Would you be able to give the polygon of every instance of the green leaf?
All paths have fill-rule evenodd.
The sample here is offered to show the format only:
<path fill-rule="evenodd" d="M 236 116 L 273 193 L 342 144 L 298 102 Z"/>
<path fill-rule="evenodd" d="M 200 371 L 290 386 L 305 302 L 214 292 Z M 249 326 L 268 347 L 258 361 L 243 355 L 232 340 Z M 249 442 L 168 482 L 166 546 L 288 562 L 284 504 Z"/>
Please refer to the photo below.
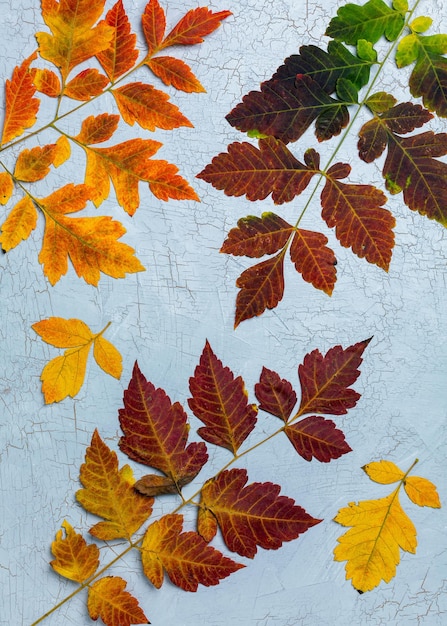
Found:
<path fill-rule="evenodd" d="M 392 5 L 395 10 L 401 12 L 401 13 L 405 13 L 409 10 L 408 1 L 406 0 L 393 0 L 393 1 Z"/>
<path fill-rule="evenodd" d="M 404 25 L 404 18 L 400 12 L 391 8 L 381 0 L 369 0 L 366 4 L 362 6 L 355 5 L 350 3 L 339 8 L 336 17 L 332 18 L 326 31 L 326 35 L 335 39 L 355 46 L 360 39 L 364 39 L 372 43 L 376 43 L 383 35 L 390 41 L 394 41 L 398 36 Z"/>
<path fill-rule="evenodd" d="M 377 62 L 377 54 L 374 48 L 372 43 L 364 39 L 359 39 L 357 43 L 357 53 L 360 58 L 373 63 Z"/>
<path fill-rule="evenodd" d="M 358 91 L 355 85 L 349 80 L 344 78 L 340 78 L 337 82 L 336 89 L 337 95 L 340 100 L 346 103 L 358 103 Z"/>
<path fill-rule="evenodd" d="M 422 33 L 428 30 L 434 21 L 430 17 L 422 16 L 416 18 L 411 22 L 409 26 L 412 31 L 416 33 Z"/>
<path fill-rule="evenodd" d="M 377 92 L 369 97 L 365 102 L 365 104 L 372 112 L 377 114 L 382 113 L 388 110 L 394 106 L 397 101 L 395 97 L 385 92 Z"/>
<path fill-rule="evenodd" d="M 412 63 L 417 59 L 419 52 L 419 44 L 418 37 L 414 34 L 410 34 L 403 38 L 399 43 L 396 54 L 396 63 L 399 68 L 404 67 Z"/>

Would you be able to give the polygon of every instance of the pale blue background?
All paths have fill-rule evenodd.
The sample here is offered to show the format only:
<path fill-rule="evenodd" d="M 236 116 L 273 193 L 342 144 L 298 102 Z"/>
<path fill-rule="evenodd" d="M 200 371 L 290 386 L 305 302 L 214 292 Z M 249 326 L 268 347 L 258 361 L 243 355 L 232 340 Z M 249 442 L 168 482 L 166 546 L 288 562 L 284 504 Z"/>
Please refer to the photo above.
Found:
<path fill-rule="evenodd" d="M 177 51 L 207 88 L 208 94 L 172 94 L 172 99 L 196 127 L 152 134 L 123 126 L 111 143 L 137 136 L 154 137 L 165 143 L 158 156 L 177 164 L 202 201 L 161 203 L 141 185 L 142 206 L 131 220 L 111 198 L 97 212 L 117 217 L 129 231 L 122 240 L 134 246 L 147 271 L 118 281 L 104 276 L 96 289 L 79 280 L 72 269 L 54 288 L 49 285 L 37 260 L 43 228 L 43 218 L 29 240 L 1 258 L 0 477 L 0 561 L 1 625 L 28 625 L 76 588 L 49 568 L 51 542 L 64 519 L 83 532 L 95 521 L 75 503 L 79 468 L 95 427 L 114 450 L 120 435 L 117 413 L 136 358 L 147 378 L 186 406 L 188 384 L 207 338 L 222 362 L 244 377 L 251 398 L 263 364 L 297 384 L 297 366 L 314 347 L 324 352 L 337 343 L 347 346 L 373 335 L 355 388 L 363 395 L 356 408 L 337 420 L 354 452 L 326 465 L 302 461 L 285 440 L 276 439 L 243 460 L 251 480 L 280 483 L 283 492 L 324 522 L 278 551 L 260 551 L 248 567 L 213 588 L 187 594 L 166 581 L 159 592 L 141 576 L 137 553 L 129 555 L 109 573 L 124 576 L 155 626 L 227 626 L 440 625 L 446 623 L 446 510 L 419 509 L 403 497 L 402 501 L 418 530 L 417 556 L 404 554 L 394 581 L 360 597 L 345 579 L 343 564 L 333 562 L 332 551 L 343 528 L 331 521 L 339 508 L 352 501 L 386 495 L 390 489 L 370 482 L 360 469 L 363 464 L 386 457 L 406 469 L 418 457 L 417 473 L 435 482 L 445 505 L 447 340 L 445 335 L 446 295 L 446 232 L 441 226 L 407 210 L 398 195 L 387 203 L 397 219 L 396 245 L 389 275 L 340 247 L 321 220 L 316 202 L 301 225 L 327 233 L 338 258 L 338 280 L 332 299 L 310 287 L 287 263 L 285 297 L 276 309 L 233 330 L 235 279 L 251 262 L 217 253 L 226 235 L 240 217 L 274 208 L 270 200 L 258 204 L 227 196 L 193 177 L 231 141 L 245 139 L 223 119 L 242 96 L 272 74 L 282 60 L 303 44 L 325 44 L 324 29 L 340 2 L 281 0 L 213 0 L 212 10 L 230 9 L 234 15 L 202 45 Z M 96 331 L 112 320 L 107 336 L 124 355 L 124 372 L 120 382 L 105 375 L 92 360 L 89 364 L 85 384 L 76 399 L 44 407 L 38 378 L 46 362 L 60 353 L 43 343 L 30 328 L 34 322 L 51 316 L 80 317 Z M 2 80 L 35 48 L 34 32 L 43 29 L 39 0 L 0 1 L 0 65 Z M 42 195 L 69 181 L 83 182 L 84 155 L 77 153 L 71 161 L 34 188 Z M 83 593 L 43 622 L 47 626 L 89 625 Z M 352 182 L 381 182 L 379 167 L 360 165 L 353 140 L 342 147 L 339 159 L 353 163 Z M 447 32 L 446 2 L 422 1 L 418 13 L 434 16 L 437 32 Z M 215 474 L 229 459 L 228 453 L 210 447 L 210 460 L 199 479 Z M 397 92 L 409 75 L 387 68 L 380 88 Z M 202 3 L 169 0 L 168 27 L 189 9 Z M 260 414 L 259 425 L 248 441 L 253 444 L 278 426 L 276 420 Z M 303 206 L 305 194 L 277 212 L 293 222 Z M 144 0 L 123 0 L 135 26 L 145 6 Z M 290 148 L 300 158 L 307 147 L 316 143 L 311 136 Z M 174 504 L 168 497 L 156 504 L 155 514 L 170 513 Z M 111 111 L 111 100 L 93 105 L 88 113 Z M 78 133 L 79 119 L 68 119 L 67 129 Z M 334 144 L 316 146 L 324 157 Z M 192 529 L 193 510 L 184 512 Z M 447 131 L 445 121 L 431 127 Z M 138 78 L 152 80 L 147 71 Z M 138 477 L 145 468 L 134 467 Z M 53 134 L 40 141 L 54 141 Z"/>

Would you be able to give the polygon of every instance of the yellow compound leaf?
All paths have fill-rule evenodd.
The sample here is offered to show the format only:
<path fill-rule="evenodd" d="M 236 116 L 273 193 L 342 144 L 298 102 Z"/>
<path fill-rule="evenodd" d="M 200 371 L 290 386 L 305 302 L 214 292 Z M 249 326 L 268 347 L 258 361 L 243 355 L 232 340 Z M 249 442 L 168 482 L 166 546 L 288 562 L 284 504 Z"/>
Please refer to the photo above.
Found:
<path fill-rule="evenodd" d="M 0 204 L 5 206 L 10 199 L 13 193 L 14 189 L 14 185 L 13 180 L 11 176 L 8 172 L 0 172 Z"/>
<path fill-rule="evenodd" d="M 65 537 L 63 537 L 63 531 L 59 530 L 56 534 L 56 539 L 52 542 L 51 551 L 55 558 L 50 564 L 57 573 L 64 577 L 77 582 L 82 583 L 95 573 L 99 565 L 99 548 L 94 544 L 88 544 L 80 534 L 76 532 L 68 522 L 64 521 L 61 525 L 65 532 Z"/>
<path fill-rule="evenodd" d="M 404 482 L 404 488 L 407 495 L 411 500 L 413 502 L 419 506 L 428 506 L 434 508 L 440 508 L 441 506 L 440 500 L 435 485 L 427 479 L 416 476 L 409 476 Z"/>
<path fill-rule="evenodd" d="M 125 591 L 126 585 L 126 581 L 119 577 L 105 577 L 94 582 L 89 588 L 87 606 L 90 618 L 95 621 L 100 618 L 106 626 L 129 626 L 132 624 L 137 624 L 150 623 L 141 608 L 139 607 L 138 602 L 129 592 Z"/>
<path fill-rule="evenodd" d="M 57 153 L 57 148 L 56 144 L 50 144 L 43 147 L 38 146 L 31 149 L 24 149 L 18 156 L 15 168 L 14 175 L 17 179 L 26 182 L 35 182 L 44 178 L 49 173 L 51 164 L 53 163 Z"/>
<path fill-rule="evenodd" d="M 109 324 L 98 334 L 93 334 L 90 329 L 83 321 L 76 319 L 67 319 L 56 317 L 52 317 L 36 323 L 31 328 L 47 343 L 59 348 L 66 348 L 65 353 L 51 360 L 44 368 L 41 375 L 42 391 L 46 404 L 60 401 L 68 396 L 73 397 L 77 395 L 84 381 L 88 356 L 92 343 L 95 347 L 98 341 L 100 358 L 94 357 L 102 370 L 118 379 L 122 373 L 121 356 L 114 346 L 102 338 L 102 334 L 108 328 Z"/>
<path fill-rule="evenodd" d="M 2 233 L 0 237 L 0 242 L 3 250 L 6 252 L 18 245 L 22 240 L 26 240 L 36 226 L 37 222 L 37 211 L 32 201 L 29 196 L 25 196 L 14 206 L 1 228 Z"/>
<path fill-rule="evenodd" d="M 369 463 L 362 468 L 372 481 L 382 484 L 389 484 L 397 482 L 404 478 L 404 473 L 393 462 L 385 460 L 380 460 L 382 461 Z"/>
<path fill-rule="evenodd" d="M 89 532 L 94 536 L 103 540 L 109 540 L 123 538 L 130 540 L 132 536 L 148 518 L 152 512 L 153 498 L 148 498 L 135 491 L 133 487 L 135 480 L 131 469 L 127 464 L 119 470 L 116 452 L 111 451 L 95 430 L 92 439 L 91 444 L 86 453 L 85 461 L 80 470 L 80 479 L 84 489 L 77 491 L 76 498 L 86 510 L 106 520 L 98 523 L 91 528 Z"/>

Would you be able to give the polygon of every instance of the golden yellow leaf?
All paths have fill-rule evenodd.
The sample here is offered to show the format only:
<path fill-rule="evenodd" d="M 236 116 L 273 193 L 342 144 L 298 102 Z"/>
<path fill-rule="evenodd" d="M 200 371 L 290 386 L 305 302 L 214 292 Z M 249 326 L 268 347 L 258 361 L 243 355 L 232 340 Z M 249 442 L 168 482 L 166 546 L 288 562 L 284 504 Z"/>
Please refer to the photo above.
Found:
<path fill-rule="evenodd" d="M 53 554 L 56 558 L 50 563 L 54 570 L 61 575 L 71 580 L 82 583 L 95 573 L 99 565 L 99 548 L 94 544 L 87 544 L 83 537 L 73 529 L 71 525 L 65 520 L 61 525 L 65 532 L 65 537 L 63 537 L 63 531 L 59 530 L 56 534 L 56 539 L 52 543 L 51 549 Z"/>
<path fill-rule="evenodd" d="M 0 242 L 3 250 L 6 252 L 18 245 L 22 240 L 26 240 L 36 226 L 37 222 L 37 211 L 32 201 L 29 196 L 25 196 L 14 206 L 1 228 L 2 233 L 0 237 Z"/>
<path fill-rule="evenodd" d="M 87 325 L 83 321 L 76 319 L 68 319 L 57 317 L 52 317 L 34 324 L 32 328 L 45 342 L 59 348 L 69 348 L 82 346 L 94 339 L 94 336 Z"/>
<path fill-rule="evenodd" d="M 71 149 L 69 140 L 63 134 L 56 142 L 56 150 L 53 163 L 54 167 L 58 167 L 68 160 L 71 154 Z"/>
<path fill-rule="evenodd" d="M 389 484 L 397 482 L 404 478 L 404 473 L 393 462 L 385 460 L 380 460 L 382 461 L 369 463 L 362 468 L 372 481 L 382 484 Z"/>
<path fill-rule="evenodd" d="M 133 487 L 135 480 L 131 468 L 127 465 L 118 470 L 118 457 L 102 440 L 96 429 L 92 438 L 91 444 L 86 453 L 85 461 L 80 470 L 80 479 L 85 489 L 78 490 L 75 497 L 86 510 L 106 520 L 98 523 L 91 528 L 89 532 L 94 536 L 103 540 L 109 540 L 123 538 L 130 540 L 132 536 L 148 518 L 152 513 L 153 498 L 148 498 L 136 492 Z"/>
<path fill-rule="evenodd" d="M 440 500 L 435 485 L 427 479 L 416 476 L 410 476 L 405 479 L 404 484 L 404 488 L 407 495 L 412 501 L 419 506 L 427 506 L 435 508 L 440 508 L 441 506 Z"/>
<path fill-rule="evenodd" d="M 13 180 L 11 176 L 8 172 L 0 172 L 0 204 L 5 206 L 10 199 L 14 190 L 14 185 Z"/>
<path fill-rule="evenodd" d="M 46 404 L 60 401 L 68 396 L 73 397 L 77 395 L 84 381 L 88 355 L 90 348 L 90 344 L 80 347 L 67 349 L 63 355 L 51 360 L 44 368 L 41 374 L 42 388 Z"/>
<path fill-rule="evenodd" d="M 94 357 L 97 363 L 105 372 L 118 379 L 120 378 L 122 371 L 122 357 L 118 350 L 107 340 L 100 336 L 98 336 L 94 342 L 94 349 L 93 351 Z"/>

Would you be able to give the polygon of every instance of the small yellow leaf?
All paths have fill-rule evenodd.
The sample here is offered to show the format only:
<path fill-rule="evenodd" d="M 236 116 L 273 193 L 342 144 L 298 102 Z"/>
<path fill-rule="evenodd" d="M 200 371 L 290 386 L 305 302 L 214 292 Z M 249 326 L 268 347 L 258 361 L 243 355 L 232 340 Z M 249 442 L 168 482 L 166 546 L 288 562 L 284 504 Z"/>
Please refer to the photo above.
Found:
<path fill-rule="evenodd" d="M 94 342 L 94 349 L 93 351 L 94 357 L 97 363 L 105 372 L 118 379 L 120 378 L 122 371 L 122 357 L 118 350 L 107 340 L 100 336 L 98 336 Z"/>
<path fill-rule="evenodd" d="M 94 336 L 87 325 L 83 321 L 76 319 L 68 319 L 57 317 L 52 317 L 36 323 L 32 326 L 33 330 L 47 343 L 59 348 L 70 348 L 82 346 L 92 341 Z"/>
<path fill-rule="evenodd" d="M 382 484 L 389 484 L 397 482 L 404 478 L 404 473 L 393 462 L 385 460 L 380 460 L 382 461 L 369 463 L 362 468 L 372 481 Z"/>
<path fill-rule="evenodd" d="M 440 500 L 435 485 L 427 479 L 416 476 L 410 476 L 405 479 L 404 484 L 404 488 L 408 496 L 413 502 L 419 506 L 428 506 L 434 508 L 440 508 L 441 506 Z"/>
<path fill-rule="evenodd" d="M 61 525 L 65 532 L 65 537 L 63 537 L 63 531 L 59 530 L 56 534 L 56 539 L 52 542 L 51 551 L 56 558 L 49 563 L 57 573 L 71 580 L 82 583 L 95 573 L 99 565 L 99 548 L 94 544 L 87 544 L 83 537 L 79 533 L 75 532 L 71 525 L 65 520 Z"/>
<path fill-rule="evenodd" d="M 10 174 L 6 172 L 0 172 L 0 204 L 5 206 L 10 199 L 14 190 L 14 185 L 13 180 Z"/>
<path fill-rule="evenodd" d="M 57 168 L 69 159 L 71 154 L 71 149 L 69 140 L 63 134 L 56 142 L 56 150 L 53 165 Z"/>
<path fill-rule="evenodd" d="M 0 237 L 0 242 L 3 250 L 6 252 L 15 247 L 23 240 L 27 239 L 37 224 L 37 211 L 32 201 L 29 196 L 25 196 L 14 206 L 1 228 L 2 233 Z"/>
<path fill-rule="evenodd" d="M 85 376 L 88 355 L 90 348 L 90 343 L 85 346 L 67 349 L 63 355 L 51 360 L 44 368 L 40 378 L 42 382 L 42 391 L 46 404 L 60 401 L 68 396 L 72 397 L 76 396 L 82 386 Z"/>

